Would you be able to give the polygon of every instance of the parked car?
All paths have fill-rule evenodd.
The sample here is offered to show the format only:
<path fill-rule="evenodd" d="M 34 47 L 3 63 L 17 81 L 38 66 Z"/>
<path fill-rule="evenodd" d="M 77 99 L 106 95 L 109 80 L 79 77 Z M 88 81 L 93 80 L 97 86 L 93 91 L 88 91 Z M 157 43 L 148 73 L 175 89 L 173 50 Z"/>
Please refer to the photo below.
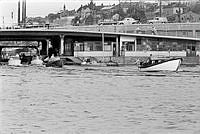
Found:
<path fill-rule="evenodd" d="M 98 25 L 116 25 L 118 23 L 115 21 L 101 21 L 103 22 L 99 22 Z"/>
<path fill-rule="evenodd" d="M 155 17 L 154 19 L 150 20 L 148 20 L 149 25 L 150 24 L 159 23 L 167 23 L 168 21 L 166 17 Z"/>
<path fill-rule="evenodd" d="M 100 20 L 98 24 L 99 25 L 116 25 L 117 23 L 118 22 L 111 19 L 103 19 L 105 20 Z"/>
<path fill-rule="evenodd" d="M 121 21 L 118 21 L 118 25 L 128 25 L 137 24 L 138 22 L 139 21 L 132 18 L 125 18 Z"/>

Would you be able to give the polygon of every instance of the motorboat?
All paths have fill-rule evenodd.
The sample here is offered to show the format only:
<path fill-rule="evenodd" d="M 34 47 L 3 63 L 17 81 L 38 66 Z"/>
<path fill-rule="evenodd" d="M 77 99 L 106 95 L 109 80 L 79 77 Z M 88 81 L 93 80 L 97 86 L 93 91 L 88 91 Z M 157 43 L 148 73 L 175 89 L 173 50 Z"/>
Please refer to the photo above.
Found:
<path fill-rule="evenodd" d="M 83 62 L 79 57 L 75 57 L 72 56 L 68 57 L 61 57 L 62 62 L 63 60 L 63 65 L 81 65 L 82 61 Z"/>
<path fill-rule="evenodd" d="M 31 65 L 37 65 L 42 66 L 43 65 L 43 61 L 41 59 L 40 60 L 38 56 L 34 57 L 35 58 L 31 61 Z"/>
<path fill-rule="evenodd" d="M 106 65 L 109 66 L 118 66 L 120 65 L 116 62 L 112 61 L 110 61 L 106 62 Z"/>
<path fill-rule="evenodd" d="M 47 59 L 49 60 L 45 59 L 46 62 L 47 60 L 46 67 L 60 67 L 58 68 L 63 67 L 63 63 L 61 59 L 59 58 L 61 57 L 56 56 L 55 58 L 53 54 L 51 57 L 52 58 Z"/>
<path fill-rule="evenodd" d="M 159 71 L 178 71 L 179 68 L 181 64 L 182 60 L 182 58 L 166 57 L 159 57 L 161 58 L 157 57 L 159 58 L 155 58 L 150 61 L 146 62 L 147 61 L 142 62 L 141 61 L 138 65 L 139 70 L 142 71 L 154 72 Z"/>
<path fill-rule="evenodd" d="M 11 56 L 9 60 L 8 61 L 8 65 L 11 66 L 22 66 L 21 61 L 19 55 L 15 55 L 17 56 Z"/>
<path fill-rule="evenodd" d="M 57 60 L 55 61 L 51 61 L 47 62 L 46 67 L 56 67 L 60 68 L 63 67 L 63 62 L 61 60 Z"/>

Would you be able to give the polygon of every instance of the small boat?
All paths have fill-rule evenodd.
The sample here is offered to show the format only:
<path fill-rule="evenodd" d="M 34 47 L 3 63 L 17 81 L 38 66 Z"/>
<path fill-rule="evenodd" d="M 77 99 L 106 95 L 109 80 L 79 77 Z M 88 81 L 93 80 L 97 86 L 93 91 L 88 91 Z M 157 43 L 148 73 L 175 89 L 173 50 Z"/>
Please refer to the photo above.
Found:
<path fill-rule="evenodd" d="M 59 58 L 61 57 L 56 56 L 55 58 L 53 54 L 50 59 L 46 60 L 48 59 L 45 59 L 46 62 L 47 60 L 46 67 L 60 67 L 58 68 L 63 67 L 63 63 L 61 59 Z"/>
<path fill-rule="evenodd" d="M 163 71 L 178 71 L 179 68 L 181 64 L 182 60 L 182 58 L 179 58 L 165 57 L 166 58 L 162 57 L 160 58 L 155 58 L 153 59 L 149 62 L 140 62 L 138 65 L 139 70 L 142 71 L 152 72 Z"/>
<path fill-rule="evenodd" d="M 62 57 L 61 60 L 63 61 L 63 65 L 81 65 L 81 64 L 83 61 L 78 57 Z"/>
<path fill-rule="evenodd" d="M 118 66 L 120 65 L 116 62 L 112 61 L 110 61 L 106 62 L 106 65 L 109 66 Z"/>
<path fill-rule="evenodd" d="M 43 61 L 41 59 L 40 60 L 38 56 L 34 57 L 35 58 L 31 61 L 31 65 L 39 65 L 39 66 L 43 65 Z"/>
<path fill-rule="evenodd" d="M 51 61 L 47 62 L 46 67 L 56 67 L 60 68 L 63 67 L 63 62 L 60 60 L 56 60 L 58 61 Z"/>
<path fill-rule="evenodd" d="M 17 56 L 11 56 L 9 60 L 8 61 L 8 65 L 11 66 L 22 66 L 21 61 L 19 55 L 15 55 Z"/>

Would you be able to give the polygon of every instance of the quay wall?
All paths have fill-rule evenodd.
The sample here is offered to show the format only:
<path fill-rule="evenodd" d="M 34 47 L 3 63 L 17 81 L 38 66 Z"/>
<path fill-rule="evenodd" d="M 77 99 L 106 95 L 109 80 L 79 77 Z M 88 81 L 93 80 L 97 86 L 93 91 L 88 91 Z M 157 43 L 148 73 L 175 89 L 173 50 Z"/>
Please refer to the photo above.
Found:
<path fill-rule="evenodd" d="M 143 61 L 147 59 L 147 57 L 145 56 L 141 57 L 141 56 L 136 57 L 130 56 L 113 57 L 109 56 L 101 57 L 103 56 L 95 56 L 95 58 L 99 61 L 103 62 L 107 62 L 111 60 L 118 63 L 118 64 L 123 65 L 136 65 L 136 61 L 139 59 Z M 181 57 L 183 59 L 182 64 L 183 65 L 200 65 L 200 58 L 199 56 L 193 57 L 188 57 L 182 56 L 184 57 L 178 56 Z M 85 57 L 79 57 L 80 59 L 84 59 Z M 87 57 L 89 56 L 85 56 Z M 175 55 L 174 57 L 176 57 Z"/>
<path fill-rule="evenodd" d="M 141 60 L 145 60 L 148 58 L 146 57 L 135 57 L 130 56 L 126 57 L 103 57 L 105 58 L 101 57 L 95 57 L 99 60 L 97 61 L 105 61 L 105 62 L 110 60 L 110 59 L 115 62 L 119 63 L 121 65 L 136 65 L 136 61 L 139 59 Z M 200 65 L 200 57 L 198 56 L 194 57 L 180 57 L 183 58 L 182 65 Z"/>
<path fill-rule="evenodd" d="M 154 56 L 165 56 L 178 57 L 182 57 L 183 59 L 182 65 L 183 64 L 200 64 L 200 53 L 198 50 L 196 56 L 192 57 L 190 57 L 186 56 L 186 52 L 184 51 L 170 51 L 172 52 L 164 51 L 145 51 L 127 52 L 126 51 L 125 56 L 115 57 L 112 56 L 112 52 L 104 52 L 102 56 L 102 51 L 98 51 L 94 52 L 94 51 L 92 52 L 74 52 L 74 56 L 77 57 L 81 58 L 88 57 L 95 57 L 100 61 L 106 61 L 104 62 L 111 60 L 116 62 L 120 64 L 130 65 L 137 64 L 135 63 L 137 59 L 140 59 L 145 60 L 151 53 Z"/>

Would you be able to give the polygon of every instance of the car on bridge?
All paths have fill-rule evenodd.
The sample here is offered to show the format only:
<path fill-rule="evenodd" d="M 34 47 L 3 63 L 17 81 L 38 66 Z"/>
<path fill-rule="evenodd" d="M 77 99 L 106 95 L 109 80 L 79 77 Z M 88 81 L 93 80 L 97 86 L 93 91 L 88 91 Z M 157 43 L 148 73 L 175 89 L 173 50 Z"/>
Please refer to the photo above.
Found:
<path fill-rule="evenodd" d="M 136 20 L 133 18 L 125 18 L 121 21 L 118 21 L 118 25 L 128 25 L 137 24 L 138 22 L 138 20 Z"/>
<path fill-rule="evenodd" d="M 105 20 L 99 22 L 98 25 L 117 25 L 117 21 L 112 20 L 108 19 L 105 19 Z"/>
<path fill-rule="evenodd" d="M 166 17 L 155 17 L 154 19 L 150 20 L 148 20 L 149 25 L 150 24 L 159 23 L 168 23 L 168 21 Z"/>

